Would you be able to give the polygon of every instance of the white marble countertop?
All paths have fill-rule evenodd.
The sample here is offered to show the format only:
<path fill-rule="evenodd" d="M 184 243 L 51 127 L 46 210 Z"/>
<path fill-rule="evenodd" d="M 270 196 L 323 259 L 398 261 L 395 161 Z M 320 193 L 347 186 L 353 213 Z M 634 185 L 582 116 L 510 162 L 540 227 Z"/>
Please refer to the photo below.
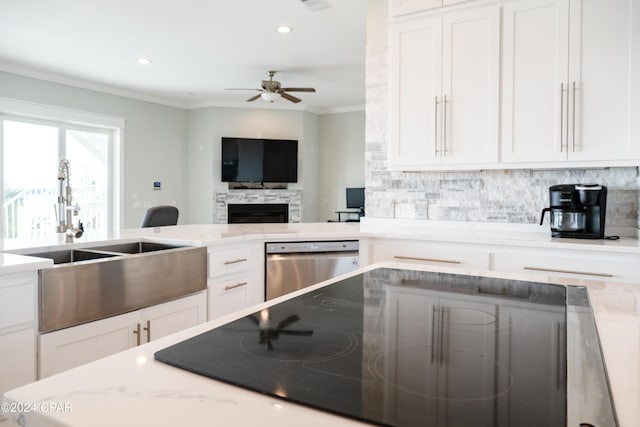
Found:
<path fill-rule="evenodd" d="M 319 426 L 354 426 L 362 423 L 277 399 L 229 385 L 178 369 L 155 361 L 152 355 L 158 350 L 280 301 L 273 300 L 92 363 L 8 392 L 5 396 L 5 402 L 28 403 L 33 411 L 8 414 L 24 426 L 125 426 L 151 425 L 158 426 L 230 424 L 271 426 L 294 425 Z M 634 427 L 640 425 L 640 303 L 640 286 L 594 281 L 563 279 L 562 283 L 588 286 L 601 339 L 617 412 L 621 427 Z M 557 279 L 523 275 L 467 270 L 468 274 L 559 283 Z M 430 268 L 401 264 L 398 268 L 416 268 L 461 273 L 460 269 Z M 326 285 L 329 281 L 283 297 L 287 298 Z"/>
<path fill-rule="evenodd" d="M 59 235 L 54 234 L 47 238 L 21 240 L 11 239 L 1 240 L 0 252 L 19 254 L 31 251 L 35 248 L 46 250 L 68 247 L 80 248 L 117 240 L 131 240 L 140 239 L 203 246 L 255 240 L 281 241 L 290 240 L 311 240 L 356 239 L 367 237 L 377 237 L 473 244 L 573 250 L 580 251 L 634 254 L 640 255 L 640 240 L 635 237 L 623 237 L 618 240 L 592 240 L 552 238 L 547 227 L 531 225 L 450 222 L 438 221 L 410 221 L 363 219 L 363 223 L 298 223 L 276 224 L 199 224 L 162 227 L 128 229 L 105 235 L 92 236 L 87 234 L 72 244 L 66 244 Z M 18 262 L 25 269 L 40 269 L 42 259 L 30 258 L 20 260 L 14 257 L 0 258 L 0 275 L 15 270 Z"/>

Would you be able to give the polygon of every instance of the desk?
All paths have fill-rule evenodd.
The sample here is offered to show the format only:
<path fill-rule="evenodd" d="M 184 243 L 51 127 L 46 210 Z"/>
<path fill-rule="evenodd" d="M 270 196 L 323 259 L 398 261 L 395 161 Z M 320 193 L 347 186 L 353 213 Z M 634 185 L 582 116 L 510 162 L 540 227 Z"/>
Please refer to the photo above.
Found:
<path fill-rule="evenodd" d="M 344 222 L 359 222 L 361 217 L 362 215 L 363 217 L 363 212 L 359 210 L 342 210 L 338 211 L 334 211 L 338 216 L 338 222 L 343 222 L 342 217 L 342 215 L 347 215 L 346 220 L 345 218 Z M 357 218 L 352 218 L 351 215 L 357 215 Z"/>

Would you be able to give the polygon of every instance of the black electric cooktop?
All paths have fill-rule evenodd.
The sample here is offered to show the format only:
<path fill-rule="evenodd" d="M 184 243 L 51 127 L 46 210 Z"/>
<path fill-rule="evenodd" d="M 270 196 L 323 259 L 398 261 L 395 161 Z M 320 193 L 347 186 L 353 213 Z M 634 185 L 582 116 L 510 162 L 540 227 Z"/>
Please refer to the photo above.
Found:
<path fill-rule="evenodd" d="M 374 424 L 401 426 L 567 426 L 569 395 L 578 393 L 567 387 L 568 340 L 568 312 L 582 312 L 587 292 L 572 297 L 565 286 L 481 277 L 392 269 L 376 269 L 341 281 L 256 312 L 157 352 L 156 359 L 189 371 L 265 394 Z M 616 424 L 596 423 L 581 413 L 575 420 L 600 425 Z M 606 393 L 597 393 L 598 397 L 609 396 L 606 381 L 600 385 Z M 598 417 L 603 410 L 600 401 L 597 407 Z M 575 300 L 576 310 L 572 309 L 569 300 Z M 593 388 L 579 382 L 578 388 Z"/>

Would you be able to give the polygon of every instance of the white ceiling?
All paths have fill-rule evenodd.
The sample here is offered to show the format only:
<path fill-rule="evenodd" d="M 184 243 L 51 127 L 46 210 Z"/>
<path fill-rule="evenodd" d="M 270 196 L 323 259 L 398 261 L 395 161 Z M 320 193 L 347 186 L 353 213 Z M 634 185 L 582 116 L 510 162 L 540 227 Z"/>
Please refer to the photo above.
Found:
<path fill-rule="evenodd" d="M 365 104 L 365 66 L 366 0 L 327 0 L 332 7 L 316 12 L 300 0 L 0 0 L 0 69 L 12 72 L 187 108 L 215 105 L 260 107 L 261 99 L 249 104 L 244 101 L 258 92 L 225 91 L 224 88 L 259 88 L 267 70 L 279 70 L 276 78 L 285 86 L 314 86 L 317 93 L 291 93 L 303 100 L 296 106 L 283 99 L 276 101 L 279 107 L 304 108 L 319 112 L 353 108 Z M 288 35 L 274 31 L 281 24 L 294 28 Z M 136 63 L 139 57 L 149 57 L 153 62 L 146 66 Z"/>

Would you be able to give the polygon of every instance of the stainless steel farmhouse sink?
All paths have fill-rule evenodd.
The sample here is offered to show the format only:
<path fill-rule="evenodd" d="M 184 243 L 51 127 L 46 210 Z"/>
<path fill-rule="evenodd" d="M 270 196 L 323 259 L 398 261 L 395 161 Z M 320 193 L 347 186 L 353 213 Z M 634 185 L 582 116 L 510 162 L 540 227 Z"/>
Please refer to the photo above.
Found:
<path fill-rule="evenodd" d="M 206 248 L 168 245 L 148 242 L 133 242 L 120 244 L 104 245 L 88 248 L 29 253 L 24 255 L 53 259 L 55 265 L 39 270 L 39 332 L 48 332 L 136 310 L 168 301 L 206 289 L 207 265 Z"/>
<path fill-rule="evenodd" d="M 26 255 L 37 257 L 52 259 L 54 263 L 54 265 L 85 261 L 116 256 L 116 254 L 104 253 L 81 250 L 72 249 L 68 250 L 61 250 L 42 252 L 26 254 Z"/>

